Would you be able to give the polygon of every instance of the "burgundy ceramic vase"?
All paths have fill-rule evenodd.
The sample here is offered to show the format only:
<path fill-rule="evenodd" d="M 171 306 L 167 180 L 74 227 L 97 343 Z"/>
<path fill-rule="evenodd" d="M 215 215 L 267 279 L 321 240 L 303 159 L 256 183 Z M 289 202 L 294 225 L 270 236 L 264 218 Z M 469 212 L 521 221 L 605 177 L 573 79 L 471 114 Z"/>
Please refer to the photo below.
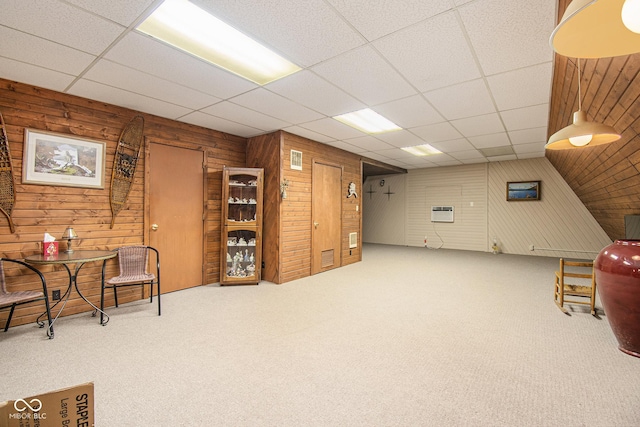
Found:
<path fill-rule="evenodd" d="M 595 261 L 595 271 L 597 290 L 611 328 L 618 341 L 620 350 L 633 356 L 640 357 L 640 240 L 618 240 L 603 249 L 598 255 Z"/>

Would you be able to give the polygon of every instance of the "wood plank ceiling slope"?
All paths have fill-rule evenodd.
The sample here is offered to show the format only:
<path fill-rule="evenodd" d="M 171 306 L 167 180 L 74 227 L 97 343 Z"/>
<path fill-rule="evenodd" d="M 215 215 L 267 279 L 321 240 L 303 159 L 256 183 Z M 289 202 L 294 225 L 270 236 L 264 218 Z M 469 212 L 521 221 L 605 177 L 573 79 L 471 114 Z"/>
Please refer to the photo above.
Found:
<path fill-rule="evenodd" d="M 612 125 L 623 138 L 611 144 L 581 149 L 565 150 L 547 150 L 546 156 L 558 171 L 612 240 L 624 237 L 624 215 L 640 213 L 640 104 L 640 54 L 621 57 L 581 60 L 582 74 L 582 106 L 589 120 Z M 576 59 L 555 55 L 555 61 L 548 131 L 548 136 L 571 123 L 573 114 L 578 108 L 578 83 Z M 566 9 L 571 0 L 559 0 L 558 22 Z"/>

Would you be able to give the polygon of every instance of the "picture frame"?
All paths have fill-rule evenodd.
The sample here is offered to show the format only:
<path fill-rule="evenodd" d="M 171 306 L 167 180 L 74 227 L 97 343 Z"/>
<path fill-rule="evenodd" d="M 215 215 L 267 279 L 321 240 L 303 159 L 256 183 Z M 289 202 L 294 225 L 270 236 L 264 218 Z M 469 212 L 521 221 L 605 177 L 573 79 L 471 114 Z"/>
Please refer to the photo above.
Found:
<path fill-rule="evenodd" d="M 22 170 L 22 183 L 27 184 L 33 184 L 104 189 L 105 171 L 105 153 L 106 143 L 81 137 L 25 128 L 23 161 Z"/>
<path fill-rule="evenodd" d="M 541 194 L 540 190 L 541 186 L 541 181 L 519 181 L 515 182 L 507 182 L 506 189 L 506 201 L 535 201 L 540 200 Z"/>

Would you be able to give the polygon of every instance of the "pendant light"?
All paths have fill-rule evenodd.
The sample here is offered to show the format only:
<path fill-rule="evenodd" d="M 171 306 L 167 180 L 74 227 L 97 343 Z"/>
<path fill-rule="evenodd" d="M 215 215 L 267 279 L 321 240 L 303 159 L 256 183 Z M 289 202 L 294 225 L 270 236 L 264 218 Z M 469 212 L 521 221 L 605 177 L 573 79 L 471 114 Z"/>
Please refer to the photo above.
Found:
<path fill-rule="evenodd" d="M 578 111 L 574 113 L 572 124 L 559 130 L 551 136 L 548 142 L 545 146 L 545 149 L 568 149 L 599 145 L 612 142 L 618 140 L 621 136 L 610 126 L 598 123 L 588 121 L 586 114 L 581 107 L 581 77 L 580 60 L 579 57 L 577 61 L 578 67 Z"/>
<path fill-rule="evenodd" d="M 569 57 L 582 58 L 598 58 L 628 55 L 640 52 L 640 0 L 573 0 L 568 6 L 560 22 L 551 35 L 550 42 L 552 47 L 558 54 Z"/>

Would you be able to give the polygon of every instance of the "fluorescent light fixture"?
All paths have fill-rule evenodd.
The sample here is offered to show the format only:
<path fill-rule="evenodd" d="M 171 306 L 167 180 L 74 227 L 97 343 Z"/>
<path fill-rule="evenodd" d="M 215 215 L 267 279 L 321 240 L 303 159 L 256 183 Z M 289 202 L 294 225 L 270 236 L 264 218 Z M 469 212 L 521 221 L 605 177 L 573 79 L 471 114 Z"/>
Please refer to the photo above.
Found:
<path fill-rule="evenodd" d="M 152 14 L 137 27 L 138 30 L 164 42 L 258 84 L 263 85 L 299 71 L 301 68 L 281 57 L 244 34 L 186 0 L 165 0 Z"/>
<path fill-rule="evenodd" d="M 343 123 L 353 127 L 366 133 L 383 133 L 385 132 L 401 130 L 396 124 L 370 109 L 365 109 L 333 117 L 335 119 Z"/>
<path fill-rule="evenodd" d="M 437 154 L 441 154 L 442 152 L 432 146 L 428 144 L 423 145 L 400 148 L 403 150 L 412 154 L 416 156 L 424 156 Z"/>

